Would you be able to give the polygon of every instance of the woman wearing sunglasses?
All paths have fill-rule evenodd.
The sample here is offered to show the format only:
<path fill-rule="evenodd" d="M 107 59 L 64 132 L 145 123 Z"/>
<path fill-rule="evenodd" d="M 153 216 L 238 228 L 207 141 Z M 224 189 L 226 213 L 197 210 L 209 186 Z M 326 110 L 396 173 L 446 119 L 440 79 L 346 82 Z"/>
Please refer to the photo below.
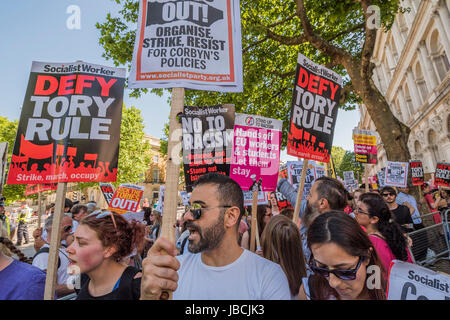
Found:
<path fill-rule="evenodd" d="M 356 210 L 356 218 L 359 224 L 365 227 L 381 261 L 385 272 L 387 272 L 391 261 L 395 259 L 413 263 L 410 253 L 407 246 L 407 240 L 404 235 L 400 226 L 392 218 L 391 212 L 381 196 L 371 193 L 362 194 L 360 198 L 359 206 Z"/>
<path fill-rule="evenodd" d="M 303 278 L 299 296 L 299 300 L 385 300 L 385 281 L 378 281 L 380 284 L 379 288 L 365 285 L 370 274 L 366 271 L 369 266 L 377 266 L 381 271 L 381 264 L 371 241 L 355 220 L 344 212 L 338 211 L 329 211 L 318 216 L 309 227 L 307 235 L 307 242 L 312 254 L 309 265 L 314 274 L 307 278 Z"/>
<path fill-rule="evenodd" d="M 75 232 L 74 242 L 66 249 L 70 262 L 70 267 L 88 276 L 88 280 L 83 282 L 76 300 L 138 300 L 140 296 L 140 271 L 134 267 L 126 265 L 123 261 L 136 248 L 142 245 L 144 236 L 144 226 L 136 221 L 129 222 L 119 214 L 108 212 L 97 211 L 81 220 Z"/>

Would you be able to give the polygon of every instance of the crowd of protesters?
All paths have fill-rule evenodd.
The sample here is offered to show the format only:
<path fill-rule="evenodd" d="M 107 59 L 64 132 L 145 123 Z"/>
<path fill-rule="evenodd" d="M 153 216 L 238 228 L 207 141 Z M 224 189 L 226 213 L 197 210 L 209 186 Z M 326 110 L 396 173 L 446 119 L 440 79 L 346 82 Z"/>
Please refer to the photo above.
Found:
<path fill-rule="evenodd" d="M 177 241 L 173 243 L 161 235 L 163 214 L 153 209 L 146 198 L 141 205 L 141 214 L 127 216 L 107 211 L 93 202 L 75 205 L 67 198 L 61 221 L 57 276 L 54 297 L 59 298 L 71 295 L 78 300 L 117 300 L 162 299 L 173 291 L 173 299 L 213 299 L 234 300 L 275 299 L 326 300 L 385 299 L 389 263 L 395 259 L 411 263 L 427 253 L 414 247 L 415 242 L 426 243 L 427 239 L 407 236 L 409 232 L 425 228 L 418 208 L 423 204 L 430 212 L 443 211 L 448 208 L 450 199 L 448 189 L 433 190 L 426 183 L 422 201 L 416 201 L 407 188 L 397 190 L 391 187 L 365 192 L 363 187 L 350 194 L 341 182 L 333 178 L 323 177 L 315 181 L 306 199 L 302 200 L 298 219 L 293 219 L 297 190 L 285 179 L 280 177 L 277 189 L 288 201 L 292 207 L 280 209 L 277 204 L 275 193 L 270 194 L 269 205 L 258 205 L 256 212 L 256 230 L 252 230 L 251 207 L 244 207 L 242 189 L 235 181 L 223 175 L 211 173 L 201 176 L 195 183 L 188 206 L 175 225 Z M 54 217 L 54 206 L 48 206 L 44 227 L 33 231 L 35 255 L 31 258 L 25 257 L 18 248 L 22 240 L 29 241 L 27 226 L 31 212 L 25 205 L 18 214 L 5 211 L 5 202 L 0 200 L 0 300 L 43 299 Z M 381 275 L 380 286 L 373 288 L 366 285 L 369 265 L 378 267 Z M 253 238 L 257 238 L 259 245 L 251 252 Z M 437 224 L 441 219 L 441 213 L 436 213 L 433 219 Z M 17 231 L 17 244 L 10 241 Z"/>

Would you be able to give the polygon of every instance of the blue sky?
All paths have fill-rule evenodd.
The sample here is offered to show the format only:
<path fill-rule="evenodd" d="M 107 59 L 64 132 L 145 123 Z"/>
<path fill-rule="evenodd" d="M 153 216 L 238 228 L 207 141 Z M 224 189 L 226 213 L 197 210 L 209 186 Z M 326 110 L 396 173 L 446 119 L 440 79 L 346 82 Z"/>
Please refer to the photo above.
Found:
<path fill-rule="evenodd" d="M 2 1 L 0 3 L 0 37 L 1 41 L 0 60 L 0 69 L 2 73 L 0 80 L 1 95 L 0 106 L 0 116 L 7 116 L 10 120 L 19 119 L 21 106 L 23 102 L 32 61 L 59 62 L 73 62 L 77 60 L 109 66 L 113 66 L 112 61 L 108 61 L 102 57 L 103 49 L 98 43 L 100 33 L 95 27 L 95 22 L 104 22 L 107 12 L 117 17 L 120 7 L 112 0 L 40 0 Z M 159 138 L 163 137 L 163 128 L 168 119 L 170 106 L 167 102 L 168 94 L 166 93 L 161 97 L 149 93 L 138 99 L 128 97 L 130 90 L 125 89 L 124 101 L 127 106 L 133 105 L 142 111 L 146 133 Z M 359 123 L 359 111 L 347 111 L 339 110 L 336 126 L 333 145 L 342 147 L 347 150 L 353 150 L 352 129 Z M 67 29 L 66 22 L 70 15 L 66 11 L 70 5 L 77 5 L 81 11 L 81 28 L 77 30 Z M 282 152 L 282 160 L 293 159 Z M 217 101 L 218 104 L 227 102 Z"/>

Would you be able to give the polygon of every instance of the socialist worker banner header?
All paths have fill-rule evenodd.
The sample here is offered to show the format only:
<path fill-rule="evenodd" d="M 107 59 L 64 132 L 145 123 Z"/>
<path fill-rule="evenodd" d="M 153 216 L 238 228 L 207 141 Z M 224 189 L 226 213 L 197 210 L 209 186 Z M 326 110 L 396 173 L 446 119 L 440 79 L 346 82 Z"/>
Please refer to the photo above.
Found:
<path fill-rule="evenodd" d="M 7 184 L 36 184 L 64 182 L 116 181 L 119 147 L 121 118 L 126 70 L 122 68 L 113 68 L 78 61 L 73 63 L 57 63 L 33 62 L 21 114 L 10 166 Z"/>

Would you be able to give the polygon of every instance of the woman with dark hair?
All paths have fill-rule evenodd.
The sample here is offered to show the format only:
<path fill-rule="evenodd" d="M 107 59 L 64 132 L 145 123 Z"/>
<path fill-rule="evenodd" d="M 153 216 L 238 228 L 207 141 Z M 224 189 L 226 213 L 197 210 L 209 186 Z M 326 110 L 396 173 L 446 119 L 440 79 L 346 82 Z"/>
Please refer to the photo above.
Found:
<path fill-rule="evenodd" d="M 282 215 L 277 215 L 271 219 L 265 227 L 261 239 L 261 243 L 263 250 L 263 257 L 280 265 L 286 275 L 288 280 L 292 298 L 297 300 L 302 278 L 306 276 L 306 272 L 305 259 L 303 253 L 299 230 L 292 220 Z"/>
<path fill-rule="evenodd" d="M 150 217 L 151 216 L 152 208 L 150 207 L 143 207 L 144 215 L 144 219 L 142 219 L 146 222 L 147 226 L 151 226 L 152 224 Z"/>
<path fill-rule="evenodd" d="M 258 231 L 260 239 L 263 231 L 267 223 L 268 223 L 272 216 L 272 211 L 269 205 L 258 205 L 257 208 L 257 223 Z M 248 222 L 248 230 L 244 233 L 242 237 L 241 246 L 245 249 L 250 250 L 250 246 L 251 234 L 252 230 L 251 229 L 252 223 L 250 219 Z M 258 248 L 255 247 L 256 251 Z M 251 207 L 249 210 L 250 210 L 251 213 Z"/>
<path fill-rule="evenodd" d="M 356 210 L 356 218 L 359 224 L 365 227 L 370 238 L 384 267 L 384 272 L 387 272 L 391 261 L 395 259 L 408 262 L 413 263 L 410 253 L 407 246 L 407 240 L 402 231 L 401 227 L 392 218 L 391 212 L 382 197 L 373 193 L 366 193 L 360 196 L 359 206 Z"/>
<path fill-rule="evenodd" d="M 31 265 L 31 260 L 25 257 L 20 250 L 16 248 L 9 238 L 5 222 L 0 218 L 0 300 L 44 300 L 44 294 L 46 274 L 38 268 Z M 19 260 L 12 258 L 12 254 L 16 254 Z"/>
<path fill-rule="evenodd" d="M 127 266 L 123 261 L 135 249 L 143 244 L 144 226 L 136 221 L 129 222 L 119 214 L 108 212 L 97 211 L 82 219 L 75 233 L 75 240 L 66 250 L 70 259 L 69 269 L 76 267 L 80 273 L 87 274 L 89 279 L 82 284 L 77 300 L 138 300 L 140 296 L 140 275 L 139 270 L 131 266 Z"/>
<path fill-rule="evenodd" d="M 356 221 L 343 211 L 329 211 L 318 216 L 312 223 L 307 232 L 307 241 L 311 254 L 309 265 L 314 274 L 307 278 L 303 278 L 299 296 L 300 300 L 379 300 L 385 300 L 385 282 L 380 279 L 369 285 L 368 277 L 372 274 L 368 273 L 368 266 L 375 266 L 375 270 L 381 270 L 382 266 L 372 243 Z"/>

